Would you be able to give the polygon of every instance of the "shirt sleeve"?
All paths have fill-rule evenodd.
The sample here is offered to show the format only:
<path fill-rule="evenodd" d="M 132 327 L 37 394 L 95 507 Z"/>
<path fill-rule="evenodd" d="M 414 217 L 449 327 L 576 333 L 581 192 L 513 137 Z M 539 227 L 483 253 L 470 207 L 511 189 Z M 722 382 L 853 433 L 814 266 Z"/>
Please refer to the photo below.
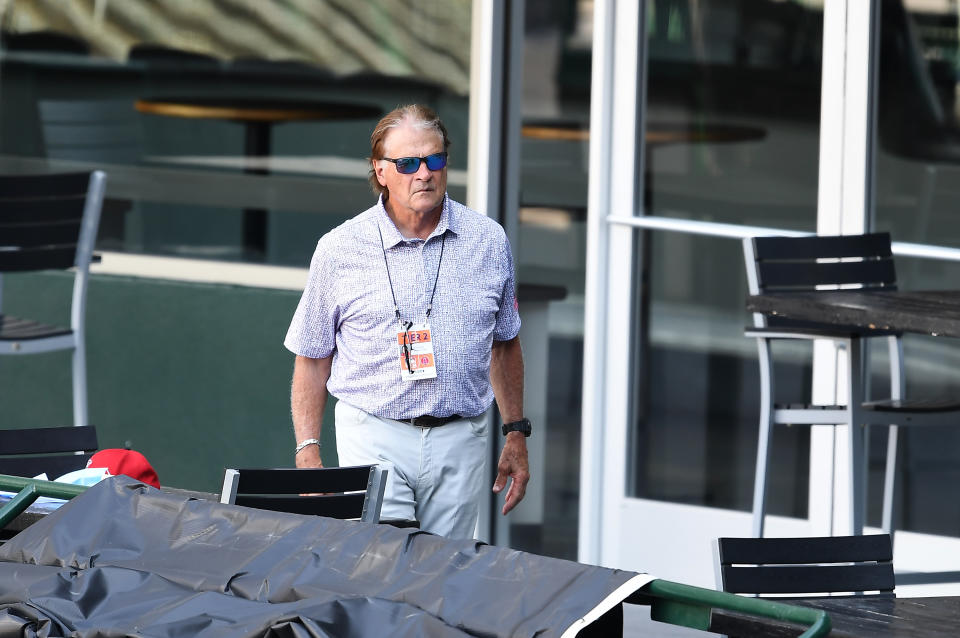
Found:
<path fill-rule="evenodd" d="M 312 258 L 307 283 L 284 340 L 284 346 L 297 355 L 314 358 L 324 358 L 333 354 L 336 342 L 336 328 L 338 323 L 339 311 L 336 301 L 334 273 L 336 266 L 331 255 L 335 254 L 325 248 L 322 237 Z"/>
<path fill-rule="evenodd" d="M 500 307 L 496 315 L 496 320 L 493 332 L 493 340 L 498 341 L 508 341 L 516 337 L 519 333 L 521 324 L 516 293 L 514 266 L 509 241 L 504 232 L 502 237 L 501 248 L 501 275 L 504 281 L 501 296 Z"/>

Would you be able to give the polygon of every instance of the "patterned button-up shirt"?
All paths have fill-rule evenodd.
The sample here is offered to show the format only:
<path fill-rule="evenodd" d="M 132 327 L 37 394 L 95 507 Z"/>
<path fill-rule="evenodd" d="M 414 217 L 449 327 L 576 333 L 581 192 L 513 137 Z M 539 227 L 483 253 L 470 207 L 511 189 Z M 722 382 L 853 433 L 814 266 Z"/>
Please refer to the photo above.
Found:
<path fill-rule="evenodd" d="M 320 239 L 311 262 L 309 279 L 283 344 L 295 354 L 313 358 L 333 357 L 327 389 L 337 398 L 376 416 L 403 420 L 422 415 L 444 416 L 455 414 L 472 417 L 487 410 L 494 398 L 489 376 L 492 342 L 514 339 L 520 330 L 511 250 L 503 228 L 493 220 L 446 197 L 438 225 L 427 239 L 404 239 L 378 200 L 378 204 L 327 233 Z M 390 283 L 403 321 L 423 322 L 436 278 L 436 287 L 430 321 L 438 377 L 410 382 L 401 381 L 397 335 L 399 330 Z"/>

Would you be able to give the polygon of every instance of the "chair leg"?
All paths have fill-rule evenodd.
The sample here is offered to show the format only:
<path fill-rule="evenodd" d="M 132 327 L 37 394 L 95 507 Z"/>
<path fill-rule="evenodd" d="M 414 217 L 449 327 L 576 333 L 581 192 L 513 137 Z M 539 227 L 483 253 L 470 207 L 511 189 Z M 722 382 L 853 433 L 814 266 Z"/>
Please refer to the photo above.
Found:
<path fill-rule="evenodd" d="M 896 474 L 898 447 L 898 425 L 889 426 L 884 484 L 882 520 L 882 531 L 893 535 L 894 508 L 896 489 Z M 889 351 L 890 386 L 890 397 L 895 400 L 904 398 L 904 385 L 902 340 L 898 337 L 891 335 L 888 339 Z"/>
<path fill-rule="evenodd" d="M 74 422 L 75 426 L 89 425 L 88 420 L 87 388 L 86 375 L 85 348 L 82 335 L 78 335 L 78 339 L 73 352 L 72 363 L 73 400 Z"/>
<path fill-rule="evenodd" d="M 860 415 L 863 398 L 863 360 L 860 339 L 855 337 L 848 341 L 848 416 L 850 501 L 850 533 L 854 535 L 862 535 L 865 522 L 866 484 L 866 450 L 867 430 Z"/>
<path fill-rule="evenodd" d="M 883 497 L 882 526 L 882 531 L 889 534 L 893 533 L 894 502 L 898 443 L 898 425 L 889 426 Z"/>
<path fill-rule="evenodd" d="M 765 339 L 757 338 L 758 350 L 760 385 L 760 413 L 753 501 L 752 536 L 758 538 L 763 536 L 765 519 L 765 505 L 767 470 L 769 462 L 771 438 L 773 423 L 773 394 L 774 386 L 769 342 Z"/>

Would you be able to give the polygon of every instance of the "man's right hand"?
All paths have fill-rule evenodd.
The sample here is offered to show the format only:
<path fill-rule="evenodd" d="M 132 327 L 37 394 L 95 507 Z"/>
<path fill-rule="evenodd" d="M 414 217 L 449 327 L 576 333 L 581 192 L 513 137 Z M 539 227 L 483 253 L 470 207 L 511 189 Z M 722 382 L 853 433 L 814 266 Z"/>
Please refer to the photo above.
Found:
<path fill-rule="evenodd" d="M 321 468 L 323 467 L 320 455 L 320 448 L 316 445 L 309 445 L 296 454 L 296 468 Z M 321 496 L 326 495 L 323 493 L 301 493 L 300 496 Z"/>

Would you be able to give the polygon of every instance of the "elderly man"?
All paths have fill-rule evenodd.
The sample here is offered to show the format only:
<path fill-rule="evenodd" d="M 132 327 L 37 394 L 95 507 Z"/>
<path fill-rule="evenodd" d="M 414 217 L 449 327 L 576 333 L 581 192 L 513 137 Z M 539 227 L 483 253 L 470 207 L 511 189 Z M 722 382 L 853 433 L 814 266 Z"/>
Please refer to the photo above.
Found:
<path fill-rule="evenodd" d="M 485 412 L 496 398 L 506 437 L 492 491 L 499 493 L 509 484 L 502 510 L 505 515 L 522 500 L 529 477 L 526 442 L 532 428 L 523 415 L 523 360 L 518 334 L 520 327 L 511 250 L 503 229 L 495 222 L 451 199 L 446 193 L 448 133 L 435 112 L 417 104 L 393 110 L 380 121 L 371 136 L 370 181 L 379 198 L 376 205 L 322 236 L 312 259 L 309 280 L 286 336 L 285 346 L 296 354 L 291 397 L 297 467 L 321 467 L 319 439 L 327 392 L 336 397 L 337 447 L 340 465 L 381 464 L 390 470 L 381 517 L 419 521 L 423 529 L 449 537 L 468 538 L 474 534 L 481 495 L 487 435 Z"/>

